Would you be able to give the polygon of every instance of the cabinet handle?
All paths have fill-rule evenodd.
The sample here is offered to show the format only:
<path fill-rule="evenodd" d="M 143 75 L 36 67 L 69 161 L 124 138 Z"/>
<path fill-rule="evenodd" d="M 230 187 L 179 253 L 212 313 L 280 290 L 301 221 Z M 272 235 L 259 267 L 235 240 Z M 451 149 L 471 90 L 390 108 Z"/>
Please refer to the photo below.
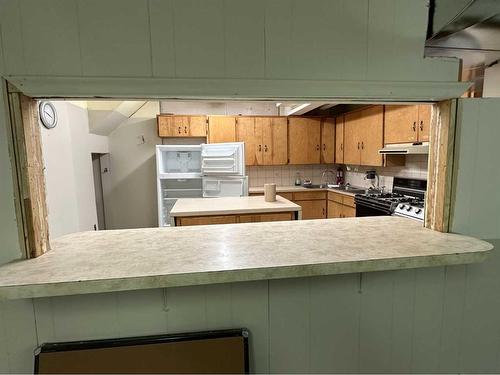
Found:
<path fill-rule="evenodd" d="M 341 143 L 340 146 L 340 150 L 343 151 L 343 143 Z"/>
<path fill-rule="evenodd" d="M 325 152 L 326 148 L 326 144 L 323 144 L 323 149 Z"/>
<path fill-rule="evenodd" d="M 178 133 L 181 134 L 181 127 L 178 128 Z"/>
<path fill-rule="evenodd" d="M 267 152 L 268 150 L 268 148 L 266 144 L 264 147 L 264 152 Z"/>
<path fill-rule="evenodd" d="M 357 144 L 357 148 L 359 151 L 360 147 L 360 142 L 358 142 Z"/>
<path fill-rule="evenodd" d="M 361 142 L 361 149 L 364 149 L 364 142 Z"/>
<path fill-rule="evenodd" d="M 414 120 L 412 128 L 415 133 L 416 130 L 416 123 Z"/>
<path fill-rule="evenodd" d="M 316 147 L 316 150 L 320 150 L 320 148 L 319 143 Z"/>
<path fill-rule="evenodd" d="M 187 135 L 187 126 L 184 127 L 184 131 Z"/>
<path fill-rule="evenodd" d="M 262 151 L 262 147 L 259 143 L 259 152 Z"/>
<path fill-rule="evenodd" d="M 325 212 L 325 208 L 323 208 L 322 210 L 322 214 L 324 217 L 326 213 Z"/>
<path fill-rule="evenodd" d="M 420 124 L 420 131 L 423 131 L 423 121 L 421 121 Z"/>

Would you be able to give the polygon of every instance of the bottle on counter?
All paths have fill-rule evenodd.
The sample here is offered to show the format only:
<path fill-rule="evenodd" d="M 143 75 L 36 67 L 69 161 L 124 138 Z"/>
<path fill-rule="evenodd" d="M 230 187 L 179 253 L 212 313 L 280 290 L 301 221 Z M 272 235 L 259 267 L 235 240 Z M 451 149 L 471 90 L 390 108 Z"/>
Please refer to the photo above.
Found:
<path fill-rule="evenodd" d="M 298 171 L 296 174 L 295 182 L 295 186 L 301 186 L 302 182 L 300 177 L 300 173 Z"/>

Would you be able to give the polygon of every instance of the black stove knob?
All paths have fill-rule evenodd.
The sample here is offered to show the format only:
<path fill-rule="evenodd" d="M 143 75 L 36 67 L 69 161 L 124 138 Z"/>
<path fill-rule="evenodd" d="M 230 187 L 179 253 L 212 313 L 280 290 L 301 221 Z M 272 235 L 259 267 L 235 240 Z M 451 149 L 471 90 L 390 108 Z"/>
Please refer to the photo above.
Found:
<path fill-rule="evenodd" d="M 409 212 L 413 209 L 411 208 L 413 207 L 409 206 L 405 209 Z"/>
<path fill-rule="evenodd" d="M 402 209 L 406 206 L 404 204 L 400 204 L 399 208 Z"/>
<path fill-rule="evenodd" d="M 423 211 L 422 210 L 422 209 L 419 208 L 415 210 L 415 213 L 418 214 Z"/>

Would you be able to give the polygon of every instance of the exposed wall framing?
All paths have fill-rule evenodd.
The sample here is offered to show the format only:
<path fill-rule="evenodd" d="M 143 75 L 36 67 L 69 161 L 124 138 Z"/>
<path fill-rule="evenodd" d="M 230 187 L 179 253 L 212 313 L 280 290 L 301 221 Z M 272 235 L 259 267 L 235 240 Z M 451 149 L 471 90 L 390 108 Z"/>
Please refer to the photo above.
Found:
<path fill-rule="evenodd" d="M 40 130 L 38 120 L 38 111 L 37 102 L 19 92 L 15 87 L 8 85 L 8 95 L 10 122 L 11 156 L 13 163 L 16 204 L 16 212 L 18 220 L 21 240 L 26 259 L 40 256 L 50 249 L 45 187 L 44 167 L 42 151 Z"/>
<path fill-rule="evenodd" d="M 426 209 L 425 218 L 425 227 L 431 229 L 442 232 L 448 232 L 449 228 L 452 188 L 452 179 L 454 148 L 455 138 L 456 104 L 456 100 L 441 101 L 435 105 L 432 117 L 432 125 L 430 131 L 430 144 L 427 192 L 425 205 Z"/>

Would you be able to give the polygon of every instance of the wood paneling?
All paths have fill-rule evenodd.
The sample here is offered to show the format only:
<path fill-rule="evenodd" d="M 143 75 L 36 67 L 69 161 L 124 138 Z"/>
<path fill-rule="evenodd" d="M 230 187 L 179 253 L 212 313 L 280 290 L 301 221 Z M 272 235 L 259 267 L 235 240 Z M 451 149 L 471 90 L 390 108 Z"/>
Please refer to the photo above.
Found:
<path fill-rule="evenodd" d="M 342 164 L 344 163 L 344 116 L 340 116 L 335 119 L 336 126 L 335 127 L 335 163 Z"/>
<path fill-rule="evenodd" d="M 316 164 L 320 163 L 320 149 L 321 127 L 321 120 L 318 118 L 290 117 L 288 120 L 289 160 L 289 164 Z"/>
<path fill-rule="evenodd" d="M 452 176 L 454 165 L 455 119 L 456 102 L 452 101 L 438 102 L 437 109 L 439 115 L 435 116 L 435 122 L 431 127 L 431 139 L 429 153 L 429 180 L 427 184 L 427 189 L 425 207 L 425 227 L 442 232 L 448 232 L 449 228 L 452 190 Z"/>
<path fill-rule="evenodd" d="M 209 116 L 208 143 L 213 143 L 236 142 L 236 118 L 233 116 Z"/>
<path fill-rule="evenodd" d="M 322 121 L 321 128 L 321 163 L 331 164 L 335 163 L 335 149 L 336 145 L 335 140 L 335 118 L 327 118 Z"/>

